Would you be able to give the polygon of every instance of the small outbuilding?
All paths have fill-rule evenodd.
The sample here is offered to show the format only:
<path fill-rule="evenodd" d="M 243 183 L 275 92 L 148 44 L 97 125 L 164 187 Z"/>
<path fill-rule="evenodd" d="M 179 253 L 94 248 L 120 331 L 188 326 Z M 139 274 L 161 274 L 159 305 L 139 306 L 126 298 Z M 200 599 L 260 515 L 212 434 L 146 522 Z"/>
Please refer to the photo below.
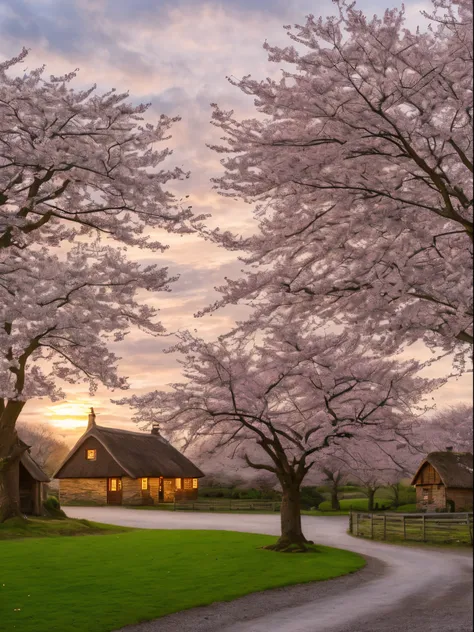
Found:
<path fill-rule="evenodd" d="M 94 410 L 90 411 L 87 429 L 53 476 L 59 479 L 60 501 L 62 505 L 74 504 L 121 505 L 146 505 L 172 502 L 176 499 L 183 500 L 192 500 L 198 497 L 198 479 L 204 476 L 203 472 L 175 448 L 160 434 L 158 425 L 153 426 L 150 433 L 129 431 L 97 425 Z"/>
<path fill-rule="evenodd" d="M 29 452 L 28 446 L 23 442 L 19 440 L 21 447 L 25 449 L 18 462 L 18 468 L 16 471 L 18 494 L 16 500 L 19 506 L 21 513 L 28 515 L 42 515 L 43 510 L 42 504 L 46 496 L 46 485 L 50 479 L 32 457 Z"/>
<path fill-rule="evenodd" d="M 433 452 L 427 455 L 419 467 L 411 482 L 416 488 L 416 501 L 418 509 L 428 511 L 442 510 L 457 511 L 467 511 L 473 509 L 473 454 L 456 452 L 449 448 L 443 452 Z"/>

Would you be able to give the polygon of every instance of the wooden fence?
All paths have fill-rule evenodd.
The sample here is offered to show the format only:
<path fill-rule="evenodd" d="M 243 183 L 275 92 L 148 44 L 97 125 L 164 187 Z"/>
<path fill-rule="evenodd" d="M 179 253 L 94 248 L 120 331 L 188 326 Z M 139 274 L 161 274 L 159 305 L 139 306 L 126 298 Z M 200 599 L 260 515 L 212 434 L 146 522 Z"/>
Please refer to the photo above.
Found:
<path fill-rule="evenodd" d="M 473 513 L 424 513 L 410 514 L 357 512 L 351 511 L 349 521 L 349 532 L 356 536 L 382 540 L 395 540 L 418 541 L 437 543 L 456 543 L 473 544 Z"/>
<path fill-rule="evenodd" d="M 279 511 L 281 503 L 274 501 L 243 499 L 212 499 L 202 498 L 196 501 L 174 501 L 174 510 L 207 511 L 256 511 L 269 511 L 274 512 Z"/>

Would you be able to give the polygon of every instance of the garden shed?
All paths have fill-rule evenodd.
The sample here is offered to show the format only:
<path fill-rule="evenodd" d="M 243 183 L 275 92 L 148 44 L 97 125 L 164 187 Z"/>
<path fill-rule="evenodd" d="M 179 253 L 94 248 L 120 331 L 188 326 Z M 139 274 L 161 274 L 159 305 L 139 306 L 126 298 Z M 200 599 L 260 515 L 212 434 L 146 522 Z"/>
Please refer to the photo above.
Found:
<path fill-rule="evenodd" d="M 40 515 L 43 513 L 42 504 L 46 496 L 46 485 L 50 479 L 32 457 L 29 452 L 28 447 L 25 443 L 19 440 L 21 447 L 25 449 L 18 462 L 18 469 L 16 473 L 18 484 L 18 495 L 16 500 L 19 506 L 21 513 L 29 515 Z"/>
<path fill-rule="evenodd" d="M 459 511 L 465 511 L 472 510 L 473 504 L 473 454 L 457 452 L 448 449 L 443 452 L 433 452 L 427 455 L 419 467 L 411 482 L 416 488 L 416 501 L 418 509 L 428 511 L 442 510 Z"/>

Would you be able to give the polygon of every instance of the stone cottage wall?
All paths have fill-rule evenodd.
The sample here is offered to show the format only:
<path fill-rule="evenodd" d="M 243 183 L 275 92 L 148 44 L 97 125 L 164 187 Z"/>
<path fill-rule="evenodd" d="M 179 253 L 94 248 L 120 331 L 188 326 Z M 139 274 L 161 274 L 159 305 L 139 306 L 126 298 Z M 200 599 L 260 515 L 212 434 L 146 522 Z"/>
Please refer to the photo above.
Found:
<path fill-rule="evenodd" d="M 154 504 L 158 504 L 159 494 L 159 478 L 151 478 L 150 477 L 149 482 L 150 495 L 154 502 Z"/>
<path fill-rule="evenodd" d="M 445 487 L 442 485 L 416 485 L 416 503 L 418 509 L 433 512 L 440 509 L 445 509 L 446 505 L 446 498 Z M 423 489 L 430 489 L 430 493 L 427 495 L 431 497 L 428 501 L 424 497 Z"/>
<path fill-rule="evenodd" d="M 460 489 L 448 488 L 447 493 L 447 500 L 452 500 L 454 503 L 454 510 L 458 512 L 461 511 L 472 511 L 473 507 L 473 491 L 466 489 Z"/>
<path fill-rule="evenodd" d="M 127 477 L 122 477 L 122 504 L 127 505 L 140 505 L 144 504 L 141 486 L 142 478 L 134 479 Z"/>
<path fill-rule="evenodd" d="M 86 502 L 101 505 L 107 504 L 107 478 L 72 478 L 70 479 L 60 479 L 59 484 L 59 488 L 60 504 L 65 505 Z"/>

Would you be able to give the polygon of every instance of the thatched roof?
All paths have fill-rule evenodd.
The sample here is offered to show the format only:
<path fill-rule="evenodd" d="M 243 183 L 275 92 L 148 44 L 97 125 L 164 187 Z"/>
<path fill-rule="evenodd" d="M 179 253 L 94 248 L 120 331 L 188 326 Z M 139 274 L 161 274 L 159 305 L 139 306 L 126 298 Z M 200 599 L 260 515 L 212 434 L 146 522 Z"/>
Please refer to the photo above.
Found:
<path fill-rule="evenodd" d="M 473 453 L 462 453 L 450 451 L 445 452 L 433 452 L 429 454 L 421 464 L 413 478 L 411 484 L 414 485 L 423 466 L 427 463 L 431 464 L 438 473 L 445 487 L 454 488 L 469 489 L 473 488 Z"/>
<path fill-rule="evenodd" d="M 84 468 L 86 459 L 81 459 L 77 465 L 70 465 L 64 473 L 65 466 L 87 440 L 94 437 L 105 449 L 123 473 L 133 478 L 147 477 L 196 478 L 204 476 L 203 472 L 158 433 L 135 432 L 110 428 L 93 424 L 79 440 L 70 452 L 55 474 L 55 478 L 84 477 L 91 476 Z M 94 467 L 93 477 L 105 477 L 110 476 L 110 469 L 104 461 L 103 472 L 99 458 Z"/>
<path fill-rule="evenodd" d="M 31 456 L 27 450 L 21 455 L 20 460 L 21 464 L 22 464 L 34 480 L 41 482 L 49 482 L 50 480 L 48 476 L 47 476 L 36 462 Z M 26 446 L 22 441 L 21 443 Z"/>

